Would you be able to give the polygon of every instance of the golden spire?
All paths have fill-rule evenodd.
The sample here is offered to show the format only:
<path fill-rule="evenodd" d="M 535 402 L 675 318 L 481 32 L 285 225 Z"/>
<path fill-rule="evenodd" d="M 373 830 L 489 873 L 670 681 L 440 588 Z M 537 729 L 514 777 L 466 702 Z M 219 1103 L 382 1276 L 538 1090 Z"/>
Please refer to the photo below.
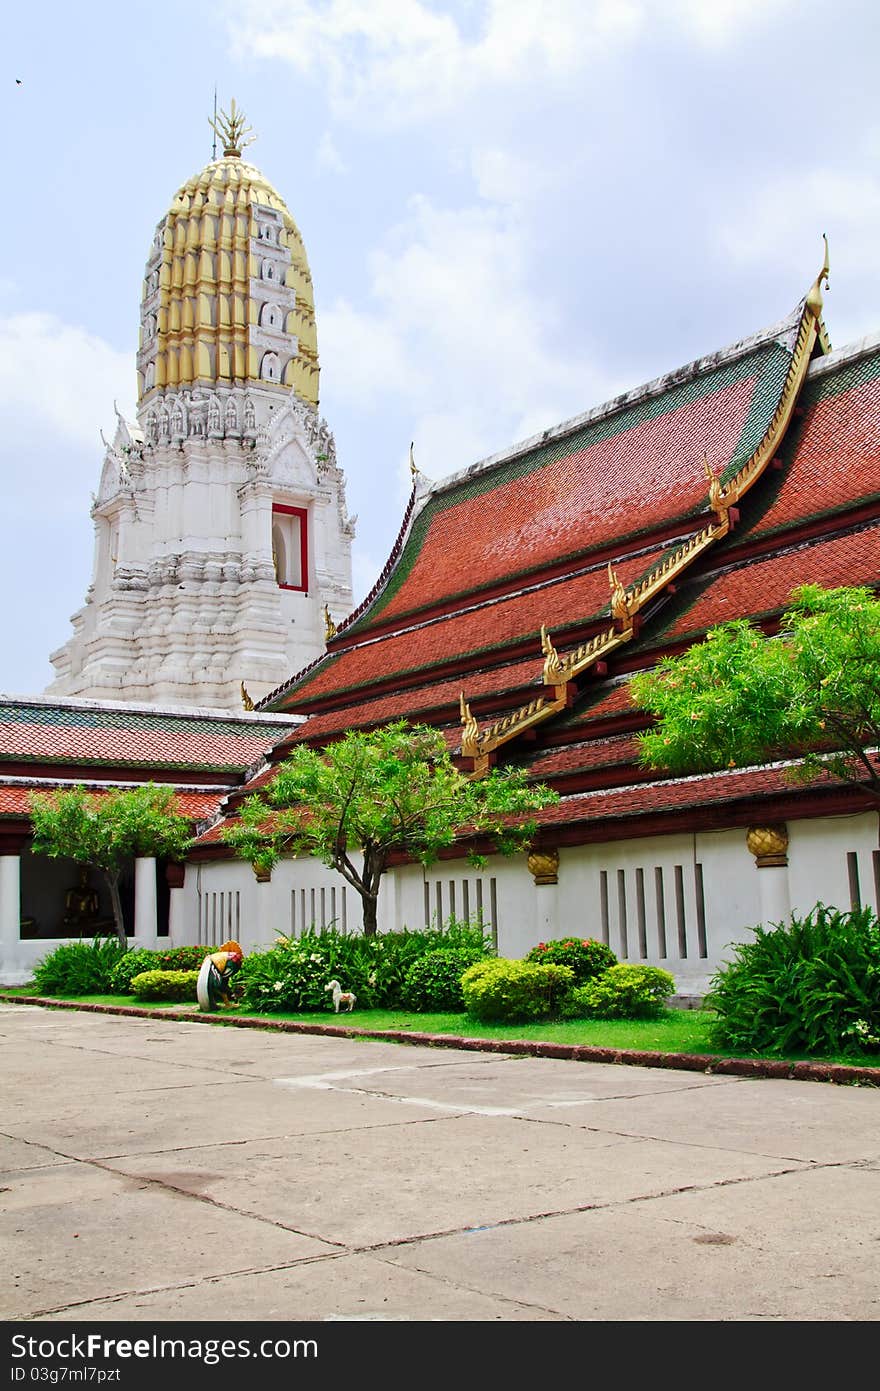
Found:
<path fill-rule="evenodd" d="M 462 755 L 469 757 L 476 757 L 480 754 L 479 743 L 479 728 L 476 720 L 471 711 L 462 691 L 460 695 L 460 706 L 461 722 L 463 729 L 461 747 Z"/>
<path fill-rule="evenodd" d="M 256 139 L 251 127 L 246 125 L 246 117 L 237 107 L 234 97 L 231 102 L 229 115 L 221 111 L 220 115 L 214 119 L 209 119 L 209 123 L 223 143 L 224 157 L 241 157 L 242 150 Z"/>
<path fill-rule="evenodd" d="M 611 589 L 611 612 L 614 618 L 620 622 L 624 627 L 630 627 L 631 617 L 628 603 L 626 590 L 613 568 L 612 563 L 608 563 L 608 576 Z"/>
<path fill-rule="evenodd" d="M 557 652 L 547 632 L 546 625 L 541 626 L 541 645 L 545 658 L 543 669 L 543 680 L 545 685 L 558 685 L 564 680 L 561 663 Z"/>
<path fill-rule="evenodd" d="M 254 703 L 247 690 L 247 689 L 243 680 L 240 685 L 242 705 L 245 711 L 251 711 L 255 708 Z"/>
<path fill-rule="evenodd" d="M 806 307 L 812 310 L 818 318 L 823 307 L 822 284 L 824 280 L 826 290 L 828 287 L 830 268 L 829 249 L 827 235 L 823 233 L 823 238 L 825 250 L 823 265 L 806 298 Z"/>
<path fill-rule="evenodd" d="M 708 456 L 704 452 L 704 469 L 709 485 L 709 503 L 719 523 L 723 523 L 727 514 L 727 508 L 724 501 L 724 492 L 718 475 L 709 463 Z"/>
<path fill-rule="evenodd" d="M 331 639 L 337 634 L 337 628 L 330 614 L 329 608 L 327 604 L 324 605 L 325 631 L 325 642 Z"/>

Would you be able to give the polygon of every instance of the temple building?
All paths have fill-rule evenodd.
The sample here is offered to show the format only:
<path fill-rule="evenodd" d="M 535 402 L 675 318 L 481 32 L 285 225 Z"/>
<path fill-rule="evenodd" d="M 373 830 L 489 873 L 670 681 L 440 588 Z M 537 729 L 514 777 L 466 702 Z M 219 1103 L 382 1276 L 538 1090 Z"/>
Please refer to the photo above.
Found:
<path fill-rule="evenodd" d="M 137 420 L 118 419 L 92 508 L 95 531 L 93 576 L 84 605 L 73 617 L 73 636 L 51 658 L 57 673 L 48 695 L 234 709 L 261 697 L 321 652 L 327 625 L 344 617 L 352 607 L 351 550 L 355 522 L 346 511 L 344 480 L 328 425 L 318 415 L 319 372 L 312 284 L 302 238 L 284 201 L 258 169 L 243 159 L 248 130 L 233 101 L 230 115 L 217 121 L 224 153 L 181 186 L 155 230 L 146 265 L 141 304 Z"/>
<path fill-rule="evenodd" d="M 690 646 L 723 620 L 745 616 L 772 635 L 797 584 L 880 586 L 880 334 L 834 351 L 822 316 L 827 260 L 801 302 L 781 321 L 432 485 L 417 474 L 393 552 L 364 603 L 328 628 L 321 651 L 219 729 L 216 714 L 193 712 L 193 733 L 178 741 L 186 715 L 51 698 L 0 708 L 0 980 L 24 979 L 37 954 L 51 946 L 62 903 L 41 920 L 38 870 L 29 854 L 28 796 L 35 787 L 163 779 L 189 798 L 197 839 L 184 867 L 168 866 L 174 905 L 162 915 L 155 888 L 135 906 L 135 940 L 214 944 L 233 932 L 247 949 L 330 922 L 358 931 L 361 903 L 341 878 L 310 857 L 284 858 L 267 878 L 231 856 L 221 836 L 248 792 L 264 786 L 296 744 L 322 747 L 351 729 L 370 729 L 400 717 L 440 728 L 460 767 L 472 773 L 513 765 L 557 790 L 561 801 L 537 814 L 539 832 L 528 856 L 489 855 L 482 870 L 470 867 L 462 838 L 432 868 L 400 861 L 384 879 L 379 904 L 380 931 L 481 914 L 503 956 L 520 956 L 538 940 L 574 933 L 607 941 L 620 959 L 661 965 L 673 974 L 679 995 L 696 997 L 750 926 L 825 904 L 880 908 L 878 805 L 865 788 L 826 777 L 795 786 L 786 761 L 684 777 L 651 770 L 640 763 L 637 736 L 649 723 L 630 695 L 630 675 Z M 163 867 L 139 871 L 150 886 Z"/>

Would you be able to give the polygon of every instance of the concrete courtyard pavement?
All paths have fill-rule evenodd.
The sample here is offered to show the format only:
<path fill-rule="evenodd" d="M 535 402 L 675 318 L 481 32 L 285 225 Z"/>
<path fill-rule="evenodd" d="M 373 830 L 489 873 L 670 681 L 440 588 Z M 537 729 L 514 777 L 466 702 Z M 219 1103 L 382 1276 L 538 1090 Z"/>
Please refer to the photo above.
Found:
<path fill-rule="evenodd" d="M 0 1231 L 4 1255 L 0 1317 L 12 1321 L 213 1320 L 232 1308 L 238 1320 L 580 1321 L 585 1320 L 876 1320 L 880 1314 L 880 1089 L 749 1078 L 228 1028 L 0 1003 L 3 1103 L 0 1124 Z"/>

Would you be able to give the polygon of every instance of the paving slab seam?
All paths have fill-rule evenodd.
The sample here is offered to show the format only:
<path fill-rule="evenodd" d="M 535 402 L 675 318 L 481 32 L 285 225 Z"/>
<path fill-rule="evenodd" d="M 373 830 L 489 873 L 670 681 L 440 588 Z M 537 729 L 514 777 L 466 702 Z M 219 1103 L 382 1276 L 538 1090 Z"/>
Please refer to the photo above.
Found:
<path fill-rule="evenodd" d="M 56 998 L 0 994 L 0 1002 L 144 1018 L 336 1037 L 374 1039 L 406 1044 L 505 1054 L 516 1054 L 584 1062 L 599 1062 L 752 1077 L 880 1086 L 880 1067 L 831 1063 L 818 1063 L 732 1057 L 709 1054 L 665 1053 L 583 1045 L 572 1045 L 526 1040 L 495 1040 L 394 1030 L 374 1030 L 237 1016 L 167 1010 L 158 1015 L 155 1010 L 67 1001 Z"/>
<path fill-rule="evenodd" d="M 486 1290 L 477 1286 L 457 1281 L 440 1272 L 415 1265 L 402 1266 L 389 1257 L 377 1252 L 372 1251 L 363 1253 L 397 1271 L 414 1271 L 433 1280 L 451 1290 L 464 1292 L 470 1295 L 485 1296 Z M 582 1320 L 550 1306 L 530 1301 L 518 1300 L 496 1289 L 491 1292 L 492 1298 L 513 1308 L 551 1315 L 560 1321 L 578 1322 Z"/>

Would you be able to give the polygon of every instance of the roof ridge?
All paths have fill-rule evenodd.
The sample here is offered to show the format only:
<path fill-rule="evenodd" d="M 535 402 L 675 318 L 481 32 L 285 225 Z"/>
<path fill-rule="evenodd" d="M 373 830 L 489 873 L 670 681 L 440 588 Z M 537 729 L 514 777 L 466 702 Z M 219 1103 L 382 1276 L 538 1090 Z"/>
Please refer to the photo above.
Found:
<path fill-rule="evenodd" d="M 269 724 L 277 722 L 293 724 L 301 723 L 301 717 L 281 712 L 269 714 L 257 711 L 249 712 L 197 706 L 192 707 L 155 705 L 124 701 L 110 701 L 77 697 L 60 697 L 27 695 L 21 696 L 6 692 L 0 692 L 0 707 L 13 706 L 18 708 L 88 710 L 110 713 L 137 714 L 165 718 L 185 718 L 203 721 L 230 721 L 246 725 L 252 723 Z"/>
<path fill-rule="evenodd" d="M 781 339 L 797 330 L 805 302 L 803 298 L 793 312 L 777 323 L 713 353 L 706 354 L 579 414 L 437 481 L 424 494 L 425 501 L 468 479 L 526 454 L 532 450 L 553 440 L 559 439 L 597 421 L 610 417 L 639 403 L 663 394 L 672 387 L 682 385 L 700 375 L 749 354 L 761 346 Z"/>

